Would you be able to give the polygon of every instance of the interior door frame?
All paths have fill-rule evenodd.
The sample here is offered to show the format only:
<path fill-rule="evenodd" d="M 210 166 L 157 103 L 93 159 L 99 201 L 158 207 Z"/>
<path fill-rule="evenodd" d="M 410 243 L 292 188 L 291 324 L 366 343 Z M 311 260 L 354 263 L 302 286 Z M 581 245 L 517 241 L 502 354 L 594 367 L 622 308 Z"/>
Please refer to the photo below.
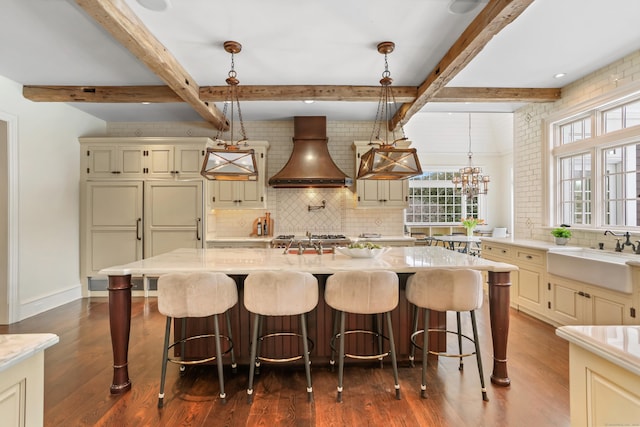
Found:
<path fill-rule="evenodd" d="M 19 231 L 19 159 L 18 136 L 18 117 L 13 115 L 0 111 L 0 120 L 6 123 L 6 138 L 7 204 L 7 267 L 6 278 L 7 282 L 6 297 L 6 311 L 0 308 L 0 324 L 10 324 L 19 321 L 18 315 L 19 311 L 19 243 L 18 239 Z"/>

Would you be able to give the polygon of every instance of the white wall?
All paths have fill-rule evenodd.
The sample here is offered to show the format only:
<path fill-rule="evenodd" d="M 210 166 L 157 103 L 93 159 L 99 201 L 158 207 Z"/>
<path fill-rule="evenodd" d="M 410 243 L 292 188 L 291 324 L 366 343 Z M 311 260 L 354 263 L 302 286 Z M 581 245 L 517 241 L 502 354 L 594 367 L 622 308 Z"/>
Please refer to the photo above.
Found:
<path fill-rule="evenodd" d="M 18 210 L 19 214 L 18 237 L 18 277 L 19 319 L 25 318 L 80 297 L 81 293 L 79 274 L 79 145 L 77 137 L 87 135 L 103 135 L 106 131 L 106 123 L 65 104 L 57 103 L 34 103 L 23 98 L 21 85 L 0 76 L 0 111 L 18 118 L 18 147 L 19 153 L 18 176 Z"/>
<path fill-rule="evenodd" d="M 489 175 L 491 180 L 486 198 L 487 211 L 484 218 L 490 227 L 511 227 L 512 209 L 512 195 L 510 173 L 512 167 L 513 143 L 513 113 L 471 113 L 471 146 L 473 164 L 482 168 L 484 174 Z M 432 167 L 441 168 L 446 166 L 455 170 L 468 164 L 469 138 L 469 115 L 465 113 L 417 113 L 405 127 L 406 134 L 412 141 L 412 146 L 418 149 L 423 171 Z"/>

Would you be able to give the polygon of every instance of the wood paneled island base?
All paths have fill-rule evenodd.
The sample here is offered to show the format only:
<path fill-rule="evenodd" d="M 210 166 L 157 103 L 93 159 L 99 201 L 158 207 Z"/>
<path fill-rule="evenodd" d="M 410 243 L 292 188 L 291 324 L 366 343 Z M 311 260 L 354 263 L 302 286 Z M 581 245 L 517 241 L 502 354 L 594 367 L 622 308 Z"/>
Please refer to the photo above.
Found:
<path fill-rule="evenodd" d="M 248 363 L 250 318 L 242 303 L 242 288 L 243 278 L 252 271 L 262 271 L 287 269 L 310 272 L 319 278 L 321 299 L 317 308 L 310 314 L 308 323 L 310 335 L 315 341 L 315 348 L 311 358 L 315 362 L 328 360 L 332 327 L 332 313 L 322 298 L 325 278 L 336 270 L 367 270 L 384 269 L 398 273 L 401 284 L 401 296 L 399 306 L 392 312 L 399 358 L 407 358 L 409 353 L 412 310 L 403 295 L 406 277 L 420 269 L 443 268 L 468 268 L 488 272 L 489 300 L 494 360 L 491 382 L 500 386 L 508 386 L 510 382 L 507 370 L 507 342 L 509 326 L 510 272 L 517 267 L 455 252 L 439 247 L 395 247 L 379 258 L 353 259 L 341 254 L 311 254 L 299 255 L 283 254 L 281 249 L 180 249 L 164 254 L 125 265 L 103 269 L 101 273 L 109 276 L 109 309 L 114 371 L 110 392 L 116 395 L 128 391 L 131 387 L 128 371 L 128 351 L 131 311 L 131 276 L 157 277 L 169 272 L 219 271 L 234 277 L 239 287 L 240 296 L 238 305 L 232 311 L 232 326 L 234 330 L 234 347 L 241 363 Z M 434 313 L 430 321 L 431 325 L 443 326 L 446 321 L 445 313 Z M 353 342 L 359 351 L 367 352 L 372 344 L 368 342 Z M 435 350 L 444 348 L 443 338 L 434 336 Z M 370 327 L 377 318 L 371 317 L 365 325 L 353 324 L 358 327 Z M 189 328 L 207 328 L 205 319 L 202 324 L 194 323 Z M 188 358 L 191 352 L 199 349 L 187 349 L 185 353 Z M 278 351 L 275 347 L 271 349 L 267 347 L 265 351 Z M 287 351 L 297 349 L 283 348 Z"/>

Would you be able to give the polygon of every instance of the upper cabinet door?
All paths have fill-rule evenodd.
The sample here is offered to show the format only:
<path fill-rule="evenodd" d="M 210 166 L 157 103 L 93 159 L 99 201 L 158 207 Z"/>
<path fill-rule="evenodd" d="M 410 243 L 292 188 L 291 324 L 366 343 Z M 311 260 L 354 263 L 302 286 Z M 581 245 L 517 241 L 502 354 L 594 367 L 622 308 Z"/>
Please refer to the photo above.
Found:
<path fill-rule="evenodd" d="M 140 146 L 88 145 L 85 151 L 85 168 L 83 172 L 90 178 L 141 178 L 144 174 L 144 147 Z"/>
<path fill-rule="evenodd" d="M 186 178 L 201 177 L 200 173 L 204 159 L 205 151 L 203 147 L 195 145 L 197 146 L 176 146 L 174 150 L 174 164 L 178 179 L 179 178 Z"/>

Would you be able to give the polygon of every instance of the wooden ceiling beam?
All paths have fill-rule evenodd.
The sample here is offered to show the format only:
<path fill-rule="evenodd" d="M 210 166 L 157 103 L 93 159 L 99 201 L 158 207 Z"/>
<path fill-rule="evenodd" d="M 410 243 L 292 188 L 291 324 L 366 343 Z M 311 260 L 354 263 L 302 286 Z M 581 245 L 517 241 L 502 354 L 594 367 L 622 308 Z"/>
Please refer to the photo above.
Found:
<path fill-rule="evenodd" d="M 103 103 L 175 103 L 184 101 L 169 86 L 56 86 L 24 85 L 23 96 L 27 99 L 37 102 L 80 102 Z M 238 86 L 239 96 L 242 101 L 297 101 L 308 100 L 358 102 L 378 102 L 380 87 L 358 86 L 324 86 L 302 85 L 300 86 Z M 479 88 L 445 87 L 435 94 L 430 102 L 551 102 L 560 99 L 562 89 L 554 88 Z M 200 88 L 201 100 L 211 102 L 223 102 L 226 98 L 227 86 L 209 86 Z M 418 92 L 416 87 L 394 87 L 394 94 L 398 102 L 412 102 Z"/>
<path fill-rule="evenodd" d="M 198 84 L 151 32 L 146 27 L 124 1 L 102 0 L 76 0 L 76 3 L 118 41 L 160 78 L 183 100 L 192 106 L 201 117 L 218 129 L 228 129 L 229 123 L 220 110 L 199 98 L 199 89 Z"/>
<path fill-rule="evenodd" d="M 280 85 L 266 86 L 238 85 L 238 96 L 240 100 L 253 101 L 302 101 L 306 100 L 327 101 L 372 102 L 377 102 L 380 98 L 381 86 L 350 86 L 332 85 Z M 227 96 L 227 86 L 209 86 L 200 88 L 200 98 L 208 101 L 224 101 Z M 417 87 L 394 87 L 393 92 L 397 102 L 408 102 L 414 100 L 417 94 Z"/>
<path fill-rule="evenodd" d="M 403 104 L 398 110 L 389 124 L 389 128 L 393 129 L 406 122 L 425 105 L 433 99 L 438 92 L 446 86 L 448 82 L 452 79 L 489 43 L 492 38 L 522 13 L 535 0 L 490 0 L 489 2 L 465 30 L 419 87 L 417 98 L 412 102 Z"/>
<path fill-rule="evenodd" d="M 468 87 L 444 87 L 431 98 L 429 102 L 525 102 L 530 103 L 558 101 L 561 97 L 561 88 L 494 88 Z"/>
<path fill-rule="evenodd" d="M 23 88 L 23 96 L 31 101 L 40 102 L 80 102 L 103 103 L 140 103 L 144 102 L 157 103 L 181 103 L 185 101 L 180 97 L 168 86 L 47 86 L 25 85 Z"/>

